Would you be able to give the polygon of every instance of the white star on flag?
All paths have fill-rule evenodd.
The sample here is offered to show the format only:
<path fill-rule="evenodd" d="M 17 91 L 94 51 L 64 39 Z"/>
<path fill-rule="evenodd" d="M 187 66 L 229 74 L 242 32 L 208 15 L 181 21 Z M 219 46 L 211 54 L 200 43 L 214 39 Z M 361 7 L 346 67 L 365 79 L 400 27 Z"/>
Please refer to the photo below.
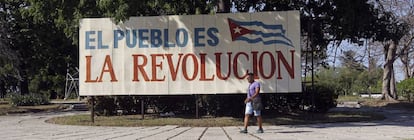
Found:
<path fill-rule="evenodd" d="M 234 33 L 239 33 L 240 35 L 241 31 L 240 33 L 241 29 L 239 27 L 235 27 L 237 28 L 234 28 Z"/>

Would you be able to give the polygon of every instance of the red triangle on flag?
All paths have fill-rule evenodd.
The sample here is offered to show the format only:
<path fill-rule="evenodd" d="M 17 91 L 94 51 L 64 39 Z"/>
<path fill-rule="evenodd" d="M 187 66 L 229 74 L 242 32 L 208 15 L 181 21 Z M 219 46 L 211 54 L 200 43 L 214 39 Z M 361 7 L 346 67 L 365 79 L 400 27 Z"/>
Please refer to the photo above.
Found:
<path fill-rule="evenodd" d="M 248 34 L 252 32 L 252 30 L 250 30 L 235 23 L 229 18 L 228 17 L 228 21 L 231 35 L 232 39 L 232 41 L 233 41 L 239 37 L 243 35 Z"/>

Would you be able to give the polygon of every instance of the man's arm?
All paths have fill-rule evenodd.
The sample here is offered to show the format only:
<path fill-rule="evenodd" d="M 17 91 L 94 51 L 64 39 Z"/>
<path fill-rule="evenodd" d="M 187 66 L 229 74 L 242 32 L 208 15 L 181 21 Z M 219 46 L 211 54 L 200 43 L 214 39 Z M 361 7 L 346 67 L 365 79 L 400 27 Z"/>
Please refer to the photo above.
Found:
<path fill-rule="evenodd" d="M 248 98 L 245 99 L 245 103 L 252 101 L 252 99 L 259 95 L 260 90 L 260 86 L 255 88 L 255 92 L 252 97 Z"/>
<path fill-rule="evenodd" d="M 259 95 L 260 89 L 260 87 L 257 87 L 255 90 L 255 94 L 250 98 L 252 99 Z"/>

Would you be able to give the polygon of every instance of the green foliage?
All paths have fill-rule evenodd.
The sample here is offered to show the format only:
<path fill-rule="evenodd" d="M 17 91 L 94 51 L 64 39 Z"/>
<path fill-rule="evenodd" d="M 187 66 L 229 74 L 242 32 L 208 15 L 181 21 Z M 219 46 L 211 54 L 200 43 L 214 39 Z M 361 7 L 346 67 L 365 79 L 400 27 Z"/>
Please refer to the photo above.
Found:
<path fill-rule="evenodd" d="M 121 114 L 136 114 L 141 113 L 140 102 L 139 103 L 139 98 L 135 96 L 116 96 L 115 101 L 116 104 L 118 109 L 123 110 L 123 113 Z"/>
<path fill-rule="evenodd" d="M 273 114 L 272 113 L 278 114 L 279 113 L 288 113 L 297 111 L 303 109 L 303 100 L 305 99 L 302 93 L 298 94 L 291 93 L 287 94 L 279 94 L 275 93 L 277 94 L 265 94 L 261 95 L 263 96 L 262 98 L 264 105 L 267 109 L 263 111 L 265 111 L 265 113 Z"/>
<path fill-rule="evenodd" d="M 75 1 L 53 1 L 31 0 L 26 1 L 31 5 L 24 11 L 24 15 L 32 17 L 36 23 L 46 23 L 50 22 L 64 32 L 67 38 L 71 39 L 74 45 L 78 45 L 79 20 L 82 18 L 101 17 L 106 17 L 113 18 L 116 23 L 127 20 L 132 16 L 147 16 L 170 15 L 182 15 L 205 14 L 211 13 L 218 1 L 214 0 L 210 1 L 198 0 L 187 1 L 175 0 L 142 0 L 138 1 L 134 0 L 109 0 L 89 1 L 85 0 Z"/>
<path fill-rule="evenodd" d="M 94 105 L 95 113 L 100 116 L 111 116 L 116 114 L 117 108 L 117 104 L 116 104 L 114 96 L 96 96 L 94 101 Z M 92 105 L 92 98 L 89 98 L 88 100 L 88 104 L 91 109 Z"/>
<path fill-rule="evenodd" d="M 367 69 L 358 70 L 351 68 L 343 67 L 339 67 L 334 70 L 333 68 L 323 68 L 318 71 L 316 75 L 315 81 L 320 85 L 326 86 L 332 88 L 335 94 L 340 95 L 349 95 L 355 93 L 369 93 L 367 92 L 376 93 L 381 92 L 382 70 L 381 68 L 373 68 L 369 73 Z"/>
<path fill-rule="evenodd" d="M 64 96 L 63 94 L 64 92 L 65 78 L 63 75 L 58 75 L 48 74 L 48 72 L 46 71 L 41 71 L 41 73 L 33 76 L 33 77 L 30 81 L 29 90 L 33 92 L 38 93 L 45 95 L 49 95 L 53 91 L 61 94 L 57 95 L 62 98 Z"/>
<path fill-rule="evenodd" d="M 0 81 L 7 81 L 6 84 L 0 86 L 9 88 L 18 86 L 22 94 L 35 93 L 45 94 L 52 90 L 62 93 L 64 86 L 64 77 L 66 73 L 66 68 L 68 63 L 73 64 L 77 63 L 77 48 L 73 45 L 71 45 L 71 41 L 67 39 L 63 31 L 58 28 L 50 17 L 58 14 L 52 4 L 53 1 L 41 1 L 44 3 L 37 5 L 32 5 L 31 1 L 19 0 L 5 0 L 0 5 L 0 21 L 5 21 L 1 28 L 0 46 L 1 50 L 0 57 Z M 31 7 L 40 8 L 43 10 L 53 10 L 53 12 L 49 12 L 49 17 L 44 17 L 40 16 L 39 11 L 33 11 Z M 3 93 L 6 89 L 0 88 Z M 26 14 L 32 12 L 34 14 Z"/>
<path fill-rule="evenodd" d="M 338 94 L 334 93 L 335 89 L 331 87 L 324 85 L 316 84 L 314 88 L 315 92 L 315 98 L 314 96 L 315 104 L 315 111 L 318 112 L 326 112 L 331 108 L 335 107 L 336 105 L 336 99 L 338 98 Z"/>
<path fill-rule="evenodd" d="M 315 82 L 315 89 L 316 97 L 315 95 L 316 105 L 316 110 L 321 112 L 325 111 L 336 104 L 335 99 L 340 95 L 353 95 L 355 92 L 357 96 L 360 93 L 377 93 L 381 91 L 381 86 L 382 69 L 378 67 L 374 68 L 371 68 L 370 72 L 365 68 L 361 66 L 361 64 L 351 60 L 346 62 L 352 62 L 350 63 L 345 63 L 343 67 L 333 68 L 323 68 L 318 71 L 316 75 Z M 310 89 L 309 85 L 307 85 L 307 89 Z"/>
<path fill-rule="evenodd" d="M 239 117 L 243 115 L 244 107 L 245 107 L 243 102 L 246 97 L 246 95 L 242 94 L 237 94 L 235 95 L 201 95 L 201 99 L 200 103 L 201 108 L 201 112 L 203 115 L 224 116 L 228 116 Z"/>
<path fill-rule="evenodd" d="M 340 84 L 341 77 L 342 77 L 339 70 L 338 69 L 334 70 L 333 68 L 329 68 L 329 69 L 322 68 L 316 75 L 315 81 L 320 85 L 325 85 L 323 86 L 331 87 L 333 90 L 335 94 L 339 94 L 343 92 L 344 86 L 345 85 Z M 308 79 L 307 81 L 309 81 Z"/>
<path fill-rule="evenodd" d="M 123 114 L 141 114 L 141 100 L 144 100 L 145 109 L 150 108 L 155 109 L 153 113 L 173 112 L 177 114 L 195 114 L 195 110 L 196 96 L 190 96 L 186 95 L 184 96 L 148 96 L 144 97 L 132 96 L 101 96 L 95 97 L 95 110 L 97 115 L 102 115 L 107 116 L 116 115 L 118 110 L 122 110 Z M 244 109 L 244 100 L 246 95 L 242 94 L 237 95 L 199 95 L 198 99 L 199 109 L 199 114 L 202 115 L 225 116 L 241 116 Z M 87 104 L 91 105 L 91 100 L 89 99 Z"/>
<path fill-rule="evenodd" d="M 376 93 L 381 93 L 382 83 L 382 74 L 383 70 L 378 68 L 377 68 L 369 72 L 366 70 L 365 70 L 358 74 L 357 79 L 354 83 L 355 86 L 354 86 L 352 90 L 355 92 L 357 92 L 362 93 L 360 92 L 369 93 L 367 92 Z"/>
<path fill-rule="evenodd" d="M 18 94 L 14 95 L 10 95 L 10 103 L 15 106 L 27 106 L 44 105 L 49 104 L 49 100 L 46 96 L 37 94 L 21 95 L 17 95 Z"/>
<path fill-rule="evenodd" d="M 144 103 L 149 106 L 155 106 L 158 110 L 159 113 L 167 112 L 171 112 L 171 111 L 177 114 L 187 114 L 194 113 L 195 111 L 195 97 L 190 95 L 182 96 L 177 96 L 179 95 L 175 96 L 160 96 L 143 98 L 147 100 Z"/>
<path fill-rule="evenodd" d="M 343 54 L 340 58 L 342 65 L 343 66 L 347 68 L 349 68 L 353 70 L 360 71 L 362 71 L 367 68 L 365 66 L 361 64 L 361 60 L 356 60 L 357 56 L 356 54 L 357 52 L 350 50 L 343 52 Z"/>
<path fill-rule="evenodd" d="M 145 109 L 152 108 L 157 112 L 148 112 L 151 113 L 158 113 L 173 112 L 176 114 L 184 115 L 183 114 L 189 115 L 195 114 L 195 109 L 196 97 L 186 95 L 184 96 L 147 96 L 143 97 L 133 96 L 103 96 L 95 97 L 95 110 L 97 115 L 109 116 L 116 115 L 118 110 L 122 110 L 124 115 L 127 114 L 141 114 L 140 106 L 140 100 L 143 99 L 145 104 Z M 246 97 L 246 94 L 238 94 L 234 95 L 198 95 L 199 115 L 222 116 L 243 117 L 243 114 L 245 105 L 243 102 Z M 303 106 L 303 98 L 302 94 L 291 94 L 287 95 L 277 94 L 262 94 L 263 103 L 266 109 L 263 111 L 270 114 L 278 112 L 289 112 L 301 110 Z M 316 93 L 315 96 L 315 109 L 312 111 L 325 112 L 336 105 L 337 94 L 334 94 L 333 89 L 328 86 L 316 85 L 315 88 Z M 310 106 L 312 105 L 310 101 L 312 99 L 308 95 L 305 105 Z M 91 100 L 89 100 L 89 105 L 91 105 Z"/>
<path fill-rule="evenodd" d="M 141 114 L 141 99 L 144 100 L 145 109 L 151 108 L 155 109 L 156 113 L 173 112 L 176 114 L 195 114 L 195 109 L 196 97 L 186 95 L 184 96 L 147 96 L 143 97 L 133 96 L 101 96 L 95 97 L 95 110 L 97 115 L 109 116 L 116 115 L 118 110 L 122 110 L 124 115 L 127 114 Z M 243 101 L 246 97 L 246 94 L 238 94 L 234 95 L 198 95 L 199 115 L 224 116 L 243 117 L 244 105 Z M 288 103 L 292 109 L 299 109 L 300 99 L 294 101 L 290 98 L 296 98 L 300 96 L 292 96 L 279 98 L 277 94 L 262 94 L 264 104 L 269 106 L 273 110 L 282 109 L 285 111 L 292 111 L 286 109 Z M 90 98 L 88 101 L 89 107 L 91 104 Z"/>
<path fill-rule="evenodd" d="M 334 88 L 328 85 L 320 84 L 319 83 L 314 85 L 313 91 L 312 91 L 312 87 L 310 84 L 306 85 L 306 89 L 309 91 L 306 94 L 305 102 L 304 105 L 310 106 L 314 105 L 314 108 L 310 111 L 321 112 L 326 112 L 331 108 L 335 107 L 336 105 L 336 99 L 338 99 L 338 94 L 336 93 Z M 314 101 L 314 104 L 312 104 L 312 101 Z M 312 95 L 312 92 L 313 92 L 314 95 Z"/>
<path fill-rule="evenodd" d="M 381 93 L 382 91 L 382 83 L 383 81 L 382 80 L 378 80 L 376 83 L 376 85 L 372 88 L 372 92 L 375 93 Z"/>
<path fill-rule="evenodd" d="M 397 86 L 398 92 L 397 91 L 398 96 L 402 96 L 403 97 L 409 101 L 413 101 L 414 97 L 414 78 L 408 78 L 410 79 L 406 79 L 398 83 L 397 82 Z"/>

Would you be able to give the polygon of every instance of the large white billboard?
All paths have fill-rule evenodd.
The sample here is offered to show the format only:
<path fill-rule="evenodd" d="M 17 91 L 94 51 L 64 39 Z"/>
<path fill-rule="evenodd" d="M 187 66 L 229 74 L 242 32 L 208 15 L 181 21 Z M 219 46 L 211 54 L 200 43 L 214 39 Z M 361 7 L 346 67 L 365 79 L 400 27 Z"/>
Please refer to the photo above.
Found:
<path fill-rule="evenodd" d="M 99 95 L 167 95 L 190 94 L 229 94 L 246 93 L 248 82 L 246 78 L 248 72 L 254 72 L 256 80 L 261 82 L 261 93 L 282 93 L 301 92 L 300 34 L 300 19 L 298 11 L 286 11 L 282 12 L 268 12 L 227 14 L 141 17 L 132 17 L 127 21 L 116 24 L 109 18 L 85 18 L 80 21 L 79 43 L 79 84 L 80 96 Z"/>

